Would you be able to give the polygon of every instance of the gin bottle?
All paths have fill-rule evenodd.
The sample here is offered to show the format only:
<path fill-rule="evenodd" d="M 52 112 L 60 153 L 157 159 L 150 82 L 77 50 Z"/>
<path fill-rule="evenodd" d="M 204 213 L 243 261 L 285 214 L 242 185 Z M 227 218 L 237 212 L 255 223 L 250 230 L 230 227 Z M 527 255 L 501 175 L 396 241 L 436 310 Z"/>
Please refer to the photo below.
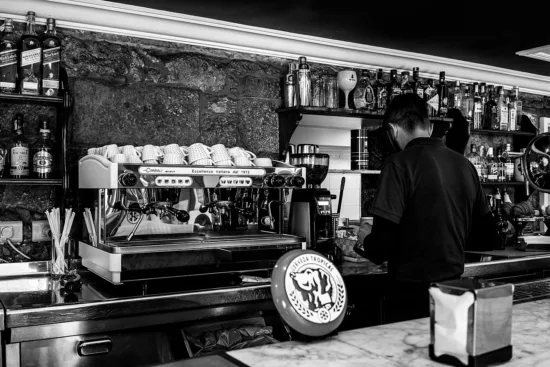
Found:
<path fill-rule="evenodd" d="M 470 88 L 468 84 L 464 84 L 463 87 L 464 87 L 460 110 L 465 118 L 469 123 L 471 129 L 474 129 L 475 127 L 473 119 L 474 102 L 472 97 L 470 93 Z"/>
<path fill-rule="evenodd" d="M 474 128 L 477 129 L 482 129 L 483 127 L 483 103 L 479 89 L 479 87 L 478 83 L 474 83 L 474 90 L 473 103 L 474 107 L 473 112 L 473 120 Z"/>
<path fill-rule="evenodd" d="M 509 128 L 509 120 L 508 103 L 504 95 L 504 91 L 502 86 L 498 86 L 497 89 L 498 98 L 497 96 L 497 119 L 499 124 L 500 130 L 507 131 Z"/>
<path fill-rule="evenodd" d="M 444 117 L 447 115 L 448 107 L 448 86 L 446 85 L 445 76 L 445 72 L 441 71 L 443 72 L 440 72 L 439 83 L 437 87 L 437 92 L 439 96 L 438 115 L 440 117 Z"/>

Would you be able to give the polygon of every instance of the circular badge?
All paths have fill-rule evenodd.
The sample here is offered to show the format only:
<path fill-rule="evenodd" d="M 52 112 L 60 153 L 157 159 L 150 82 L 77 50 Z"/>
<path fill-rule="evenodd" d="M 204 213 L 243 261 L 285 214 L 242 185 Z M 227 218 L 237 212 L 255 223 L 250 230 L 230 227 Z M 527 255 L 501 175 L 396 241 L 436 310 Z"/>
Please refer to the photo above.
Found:
<path fill-rule="evenodd" d="M 128 222 L 132 224 L 136 224 L 139 220 L 142 215 L 143 214 L 136 211 L 130 211 L 129 213 L 128 211 L 128 216 L 127 218 Z"/>
<path fill-rule="evenodd" d="M 347 295 L 345 285 L 342 276 L 334 264 L 324 256 L 312 250 L 295 250 L 287 253 L 280 258 L 274 268 L 272 275 L 271 291 L 276 308 L 285 322 L 296 331 L 309 336 L 324 336 L 336 330 L 343 320 L 347 306 Z"/>

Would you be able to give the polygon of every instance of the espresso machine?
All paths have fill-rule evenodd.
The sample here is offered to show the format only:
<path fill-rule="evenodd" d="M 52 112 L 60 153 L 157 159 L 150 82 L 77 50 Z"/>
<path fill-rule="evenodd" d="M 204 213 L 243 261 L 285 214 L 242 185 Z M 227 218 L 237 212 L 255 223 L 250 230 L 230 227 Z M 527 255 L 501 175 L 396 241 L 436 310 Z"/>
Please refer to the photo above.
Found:
<path fill-rule="evenodd" d="M 307 247 L 325 254 L 330 253 L 333 248 L 334 241 L 332 211 L 331 201 L 333 197 L 329 190 L 320 187 L 328 172 L 329 162 L 329 155 L 320 153 L 318 146 L 309 144 L 302 144 L 298 146 L 297 153 L 290 155 L 290 162 L 293 166 L 305 168 L 306 172 L 306 188 L 299 190 L 293 190 L 289 213 L 289 233 L 306 238 Z"/>
<path fill-rule="evenodd" d="M 93 214 L 93 226 L 78 244 L 83 266 L 114 284 L 172 278 L 193 277 L 195 285 L 200 277 L 215 277 L 222 282 L 228 275 L 243 274 L 267 278 L 279 257 L 290 250 L 306 248 L 305 240 L 299 236 L 283 233 L 285 196 L 290 189 L 302 188 L 306 169 L 275 161 L 272 167 L 204 166 L 187 165 L 114 163 L 99 155 L 88 155 L 79 160 L 79 187 L 83 196 L 94 198 L 89 212 Z"/>

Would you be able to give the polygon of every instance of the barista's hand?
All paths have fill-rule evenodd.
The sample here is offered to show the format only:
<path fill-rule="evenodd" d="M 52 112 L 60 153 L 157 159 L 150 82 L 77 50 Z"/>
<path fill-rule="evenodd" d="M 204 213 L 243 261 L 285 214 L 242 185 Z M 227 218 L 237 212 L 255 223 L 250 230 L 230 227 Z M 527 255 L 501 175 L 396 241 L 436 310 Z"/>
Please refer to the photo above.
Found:
<path fill-rule="evenodd" d="M 363 223 L 365 224 L 361 225 L 358 231 L 357 238 L 358 242 L 362 245 L 365 238 L 367 236 L 372 232 L 372 225 L 368 223 Z"/>

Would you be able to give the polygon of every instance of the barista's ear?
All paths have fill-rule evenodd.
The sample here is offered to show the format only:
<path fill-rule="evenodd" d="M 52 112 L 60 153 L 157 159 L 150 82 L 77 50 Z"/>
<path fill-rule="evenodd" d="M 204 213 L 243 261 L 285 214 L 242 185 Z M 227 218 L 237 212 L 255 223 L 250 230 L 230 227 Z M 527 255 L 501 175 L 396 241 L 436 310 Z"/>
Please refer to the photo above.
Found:
<path fill-rule="evenodd" d="M 429 136 L 431 136 L 434 128 L 434 123 L 432 122 L 430 122 L 429 127 Z"/>

